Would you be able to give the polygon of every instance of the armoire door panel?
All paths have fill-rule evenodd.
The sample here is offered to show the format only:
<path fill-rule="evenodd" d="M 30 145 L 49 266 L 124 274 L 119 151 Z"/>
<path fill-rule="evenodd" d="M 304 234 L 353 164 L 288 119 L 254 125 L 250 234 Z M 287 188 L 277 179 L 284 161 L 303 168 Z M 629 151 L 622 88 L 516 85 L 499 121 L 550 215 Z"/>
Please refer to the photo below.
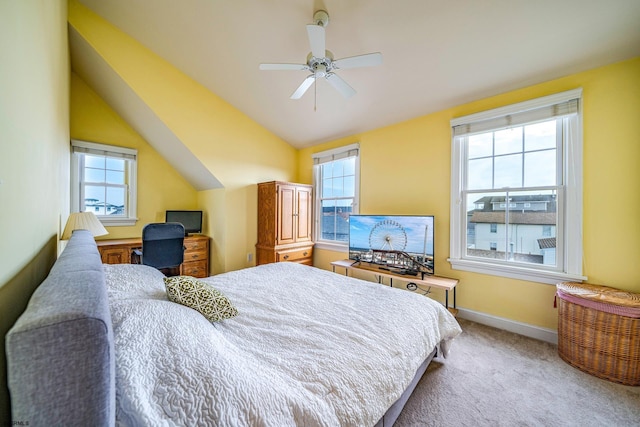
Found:
<path fill-rule="evenodd" d="M 299 242 L 302 241 L 311 241 L 312 235 L 312 224 L 311 220 L 312 208 L 312 190 L 309 188 L 299 188 L 297 192 L 297 223 L 298 227 L 296 240 Z"/>
<path fill-rule="evenodd" d="M 295 218 L 295 199 L 296 190 L 295 186 L 287 185 L 280 185 L 278 194 L 279 200 L 278 206 L 279 210 L 278 221 L 279 219 L 278 234 L 278 244 L 284 244 L 296 242 L 296 232 L 295 227 L 296 223 Z"/>

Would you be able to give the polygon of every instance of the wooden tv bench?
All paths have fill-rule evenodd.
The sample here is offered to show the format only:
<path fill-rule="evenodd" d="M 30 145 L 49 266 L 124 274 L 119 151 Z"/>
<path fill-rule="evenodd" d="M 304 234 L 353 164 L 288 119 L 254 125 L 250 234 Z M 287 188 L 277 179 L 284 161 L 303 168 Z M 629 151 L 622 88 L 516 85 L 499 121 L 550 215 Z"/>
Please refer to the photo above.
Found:
<path fill-rule="evenodd" d="M 389 278 L 389 286 L 393 287 L 393 279 L 400 280 L 407 282 L 416 286 L 415 290 L 420 289 L 425 295 L 430 293 L 431 287 L 437 288 L 445 290 L 445 307 L 455 315 L 457 314 L 456 303 L 456 287 L 459 281 L 455 279 L 430 275 L 432 276 L 425 275 L 423 279 L 419 276 L 395 274 L 391 272 L 383 270 L 379 268 L 373 268 L 360 266 L 358 261 L 348 260 L 331 261 L 333 272 L 336 272 L 336 267 L 345 268 L 345 275 L 349 275 L 350 270 L 373 273 L 376 277 L 379 283 L 382 283 L 384 278 Z M 449 309 L 449 290 L 453 290 L 453 307 Z M 425 286 L 428 289 L 424 289 L 419 286 Z"/>

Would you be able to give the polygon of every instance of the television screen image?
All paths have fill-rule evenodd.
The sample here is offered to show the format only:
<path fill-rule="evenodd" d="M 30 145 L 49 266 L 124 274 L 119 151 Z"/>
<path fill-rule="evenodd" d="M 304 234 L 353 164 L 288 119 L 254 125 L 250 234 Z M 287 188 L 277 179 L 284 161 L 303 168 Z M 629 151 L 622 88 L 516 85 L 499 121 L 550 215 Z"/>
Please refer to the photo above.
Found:
<path fill-rule="evenodd" d="M 180 210 L 167 210 L 165 216 L 165 222 L 177 222 L 183 224 L 185 231 L 185 235 L 192 233 L 201 233 L 202 229 L 202 211 Z"/>
<path fill-rule="evenodd" d="M 419 275 L 434 275 L 434 216 L 392 215 L 350 215 L 349 220 L 349 259 L 359 262 L 361 267 L 368 266 L 400 274 Z"/>

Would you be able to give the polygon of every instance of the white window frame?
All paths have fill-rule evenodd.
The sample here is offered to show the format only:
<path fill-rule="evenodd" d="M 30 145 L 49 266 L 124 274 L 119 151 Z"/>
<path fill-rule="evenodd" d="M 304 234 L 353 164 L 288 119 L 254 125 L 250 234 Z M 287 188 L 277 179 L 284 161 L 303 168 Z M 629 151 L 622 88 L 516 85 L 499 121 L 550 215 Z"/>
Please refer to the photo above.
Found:
<path fill-rule="evenodd" d="M 314 202 L 314 236 L 315 248 L 343 252 L 348 252 L 348 242 L 344 242 L 332 240 L 321 239 L 320 224 L 320 220 L 322 213 L 322 184 L 321 169 L 320 165 L 330 162 L 344 159 L 348 157 L 355 157 L 355 167 L 354 192 L 352 214 L 359 214 L 359 208 L 360 168 L 360 152 L 359 143 L 356 143 L 341 147 L 312 154 L 314 167 L 313 172 L 313 183 L 315 199 Z"/>
<path fill-rule="evenodd" d="M 454 269 L 543 283 L 554 284 L 560 281 L 582 281 L 587 279 L 582 273 L 582 204 L 583 197 L 582 168 L 582 88 L 564 92 L 451 120 L 452 132 L 451 181 L 450 256 L 448 260 Z M 515 116 L 519 124 L 540 120 L 540 114 L 558 114 L 554 106 L 577 99 L 576 126 L 563 135 L 562 160 L 562 180 L 558 203 L 558 240 L 557 257 L 561 257 L 556 270 L 543 266 L 523 266 L 498 260 L 471 258 L 466 256 L 465 244 L 466 238 L 466 220 L 465 203 L 462 197 L 466 173 L 466 155 L 464 139 L 454 134 L 454 129 L 459 126 L 471 133 L 478 133 L 507 128 Z M 555 116 L 549 115 L 549 120 Z"/>
<path fill-rule="evenodd" d="M 83 188 L 81 164 L 81 157 L 85 154 L 90 154 L 110 157 L 122 159 L 126 159 L 128 164 L 126 172 L 127 176 L 126 181 L 128 185 L 126 196 L 127 215 L 110 216 L 108 215 L 95 215 L 104 226 L 135 226 L 137 219 L 137 150 L 129 148 L 108 145 L 78 140 L 71 140 L 71 147 L 72 151 L 71 158 L 71 212 L 79 212 L 82 206 L 81 199 L 83 192 Z"/>

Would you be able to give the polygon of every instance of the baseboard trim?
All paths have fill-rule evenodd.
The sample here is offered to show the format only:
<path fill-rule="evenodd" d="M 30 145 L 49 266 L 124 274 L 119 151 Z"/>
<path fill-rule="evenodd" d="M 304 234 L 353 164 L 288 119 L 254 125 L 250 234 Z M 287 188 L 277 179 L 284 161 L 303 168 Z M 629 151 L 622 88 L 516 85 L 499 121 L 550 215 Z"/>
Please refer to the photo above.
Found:
<path fill-rule="evenodd" d="M 511 320 L 495 316 L 458 307 L 458 313 L 457 317 L 500 329 L 515 333 L 557 345 L 558 339 L 557 331 Z"/>

